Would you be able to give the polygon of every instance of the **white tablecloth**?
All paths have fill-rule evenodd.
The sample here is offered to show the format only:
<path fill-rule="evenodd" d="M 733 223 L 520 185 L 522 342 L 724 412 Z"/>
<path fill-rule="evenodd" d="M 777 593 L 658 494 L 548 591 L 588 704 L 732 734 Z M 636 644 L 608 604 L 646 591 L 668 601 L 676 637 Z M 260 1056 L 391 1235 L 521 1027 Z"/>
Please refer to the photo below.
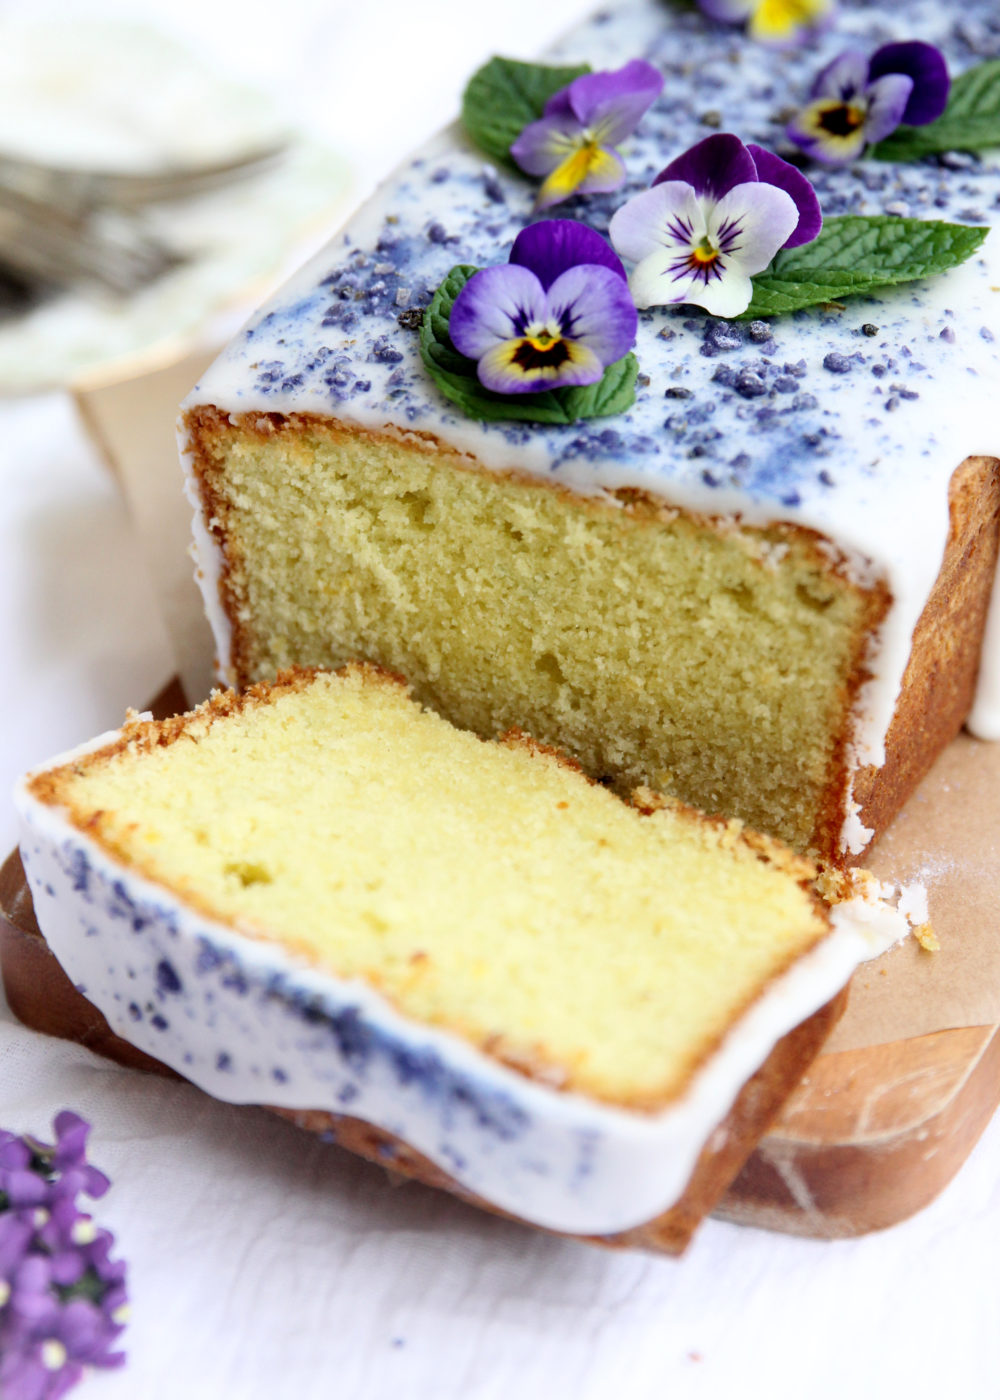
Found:
<path fill-rule="evenodd" d="M 909 1223 L 859 1241 L 812 1242 L 707 1221 L 684 1260 L 670 1261 L 564 1243 L 486 1216 L 416 1185 L 396 1186 L 380 1171 L 254 1110 L 221 1106 L 191 1088 L 130 1073 L 21 1028 L 0 1003 L 0 1125 L 45 1136 L 55 1112 L 71 1105 L 95 1123 L 91 1155 L 115 1183 L 97 1209 L 129 1261 L 133 1311 L 124 1372 L 92 1375 L 76 1392 L 83 1399 L 197 1400 L 344 1397 L 379 1400 L 537 1400 L 765 1395 L 772 1397 L 996 1397 L 1000 1392 L 1000 1120 L 994 1123 L 958 1177 L 935 1204 Z M 28 764 L 119 722 L 125 707 L 146 701 L 172 671 L 172 661 L 116 489 L 83 435 L 66 396 L 0 404 L 0 653 L 5 663 L 0 779 L 6 785 Z M 203 43 L 205 52 L 273 91 L 355 161 L 362 189 L 453 110 L 465 75 L 492 50 L 528 56 L 586 8 L 574 0 L 480 8 L 442 0 L 417 6 L 373 0 L 367 7 L 311 0 L 229 7 L 206 0 L 148 1 L 141 13 Z M 14 844 L 13 814 L 1 808 L 2 849 Z"/>

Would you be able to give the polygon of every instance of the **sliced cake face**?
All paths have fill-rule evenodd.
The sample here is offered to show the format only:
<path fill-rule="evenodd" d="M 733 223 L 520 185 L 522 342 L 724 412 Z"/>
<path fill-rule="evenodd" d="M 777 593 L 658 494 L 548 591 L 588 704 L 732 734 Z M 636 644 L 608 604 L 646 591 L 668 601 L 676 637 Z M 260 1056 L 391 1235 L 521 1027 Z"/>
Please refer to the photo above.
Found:
<path fill-rule="evenodd" d="M 810 866 L 791 856 L 770 858 L 730 829 L 670 808 L 642 814 L 531 743 L 486 744 L 418 707 L 399 684 L 357 669 L 282 688 L 266 703 L 202 712 L 163 741 L 153 726 L 113 750 L 37 779 L 35 793 L 68 809 L 74 823 L 135 871 L 172 890 L 198 910 L 255 938 L 273 941 L 341 979 L 360 978 L 406 1016 L 454 1032 L 489 1054 L 549 1083 L 622 1105 L 654 1109 L 678 1097 L 736 1020 L 773 980 L 827 932 L 828 922 L 809 888 Z"/>
<path fill-rule="evenodd" d="M 625 492 L 619 501 L 582 500 L 539 483 L 473 471 L 462 460 L 378 435 L 359 435 L 320 420 L 228 423 L 209 413 L 198 424 L 203 492 L 219 525 L 228 563 L 223 582 L 240 675 L 262 680 L 293 663 L 335 666 L 359 655 L 404 674 L 424 700 L 456 723 L 488 736 L 518 724 L 569 751 L 587 771 L 625 791 L 642 784 L 673 793 L 704 810 L 728 813 L 805 851 L 834 844 L 843 797 L 840 763 L 868 635 L 887 604 L 884 590 L 854 586 L 806 531 L 744 528 L 694 518 Z"/>
<path fill-rule="evenodd" d="M 333 242 L 255 317 L 188 397 L 185 436 L 203 585 L 225 679 L 241 685 L 291 662 L 331 664 L 359 654 L 403 670 L 422 696 L 485 734 L 517 719 L 576 754 L 594 776 L 659 784 L 702 806 L 735 814 L 827 860 L 859 854 L 969 708 L 996 548 L 998 436 L 991 389 L 1000 377 L 1000 333 L 992 288 L 1000 283 L 1000 241 L 994 233 L 961 268 L 866 297 L 748 323 L 723 321 L 682 306 L 642 312 L 635 348 L 642 375 L 628 412 L 569 425 L 477 422 L 443 398 L 420 361 L 417 332 L 399 320 L 424 307 L 454 264 L 499 264 L 532 214 L 535 186 L 510 172 L 493 172 L 465 139 L 448 132 L 406 164 Z M 551 59 L 614 69 L 641 54 L 664 76 L 664 90 L 629 141 L 621 195 L 582 198 L 572 213 L 603 234 L 616 207 L 704 135 L 705 86 L 724 129 L 770 149 L 785 139 L 779 112 L 808 93 L 818 71 L 843 50 L 918 39 L 941 46 L 953 75 L 976 63 L 967 27 L 993 18 L 990 0 L 945 4 L 844 0 L 836 24 L 807 43 L 775 51 L 689 7 L 628 0 L 568 37 Z M 970 159 L 809 169 L 825 212 L 986 223 L 1000 198 L 1000 155 L 986 151 Z M 957 658 L 930 624 L 918 668 L 910 668 L 913 640 L 938 582 L 956 567 L 975 568 L 975 630 L 948 620 L 963 683 L 945 697 L 938 678 Z M 963 460 L 990 457 L 971 528 L 949 559 L 949 483 Z M 982 674 L 1000 676 L 1000 648 L 989 646 Z M 527 475 L 551 488 L 550 499 L 522 484 Z"/>
<path fill-rule="evenodd" d="M 139 722 L 29 778 L 21 792 L 22 855 L 44 937 L 77 989 L 105 1014 L 113 1032 L 224 1100 L 268 1104 L 399 1157 L 426 1179 L 553 1230 L 608 1237 L 643 1227 L 644 1243 L 678 1249 L 738 1168 L 831 1025 L 830 1004 L 871 946 L 860 925 L 817 901 L 808 862 L 731 824 L 708 821 L 647 791 L 633 808 L 582 776 L 575 765 L 519 735 L 490 745 L 421 709 L 386 674 L 357 666 L 337 675 L 299 673 L 240 698 L 221 694 L 190 716 L 158 724 Z"/>

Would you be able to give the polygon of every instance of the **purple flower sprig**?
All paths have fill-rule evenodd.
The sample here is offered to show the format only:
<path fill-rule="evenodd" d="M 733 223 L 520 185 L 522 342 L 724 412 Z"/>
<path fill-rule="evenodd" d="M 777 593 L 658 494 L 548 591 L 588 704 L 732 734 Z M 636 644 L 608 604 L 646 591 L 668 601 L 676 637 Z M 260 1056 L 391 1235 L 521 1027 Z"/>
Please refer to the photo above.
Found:
<path fill-rule="evenodd" d="M 710 18 L 729 24 L 745 24 L 748 36 L 753 39 L 774 45 L 792 45 L 832 23 L 836 10 L 835 0 L 698 0 L 699 8 Z"/>
<path fill-rule="evenodd" d="M 794 167 L 759 146 L 743 144 L 735 135 L 723 133 L 707 137 L 672 162 L 655 178 L 652 187 L 628 200 L 611 219 L 610 236 L 616 251 L 636 264 L 628 283 L 638 308 L 685 303 L 699 305 L 717 317 L 735 317 L 747 309 L 753 296 L 751 277 L 767 268 L 780 249 L 800 247 L 816 238 L 823 224 L 818 199 L 809 180 Z"/>
<path fill-rule="evenodd" d="M 499 394 L 523 394 L 598 383 L 608 367 L 626 355 L 635 341 L 638 319 L 621 261 L 597 232 L 572 220 L 546 220 L 526 227 L 516 238 L 507 264 L 477 271 L 465 284 L 452 307 L 448 330 L 452 342 L 459 353 L 476 362 L 477 379 L 486 388 Z"/>
<path fill-rule="evenodd" d="M 809 103 L 794 117 L 787 129 L 788 137 L 814 159 L 831 166 L 843 166 L 862 155 L 866 147 L 883 140 L 902 125 L 917 127 L 931 124 L 943 114 L 948 103 L 950 80 L 945 59 L 937 48 L 927 43 L 917 41 L 886 44 L 870 57 L 857 50 L 844 51 L 818 74 L 811 91 Z"/>
<path fill-rule="evenodd" d="M 545 209 L 578 193 L 611 192 L 621 187 L 626 177 L 625 167 L 617 148 L 635 129 L 663 88 L 663 77 L 650 63 L 635 59 L 619 69 L 582 74 L 547 100 L 542 117 L 528 124 L 510 147 L 510 156 L 525 173 L 544 178 L 536 199 L 535 209 Z"/>
<path fill-rule="evenodd" d="M 56 1143 L 48 1146 L 29 1137 L 0 1131 L 0 1395 L 5 1400 L 55 1400 L 78 1382 L 87 1365 L 104 1368 L 122 1365 L 125 1355 L 112 1347 L 125 1326 L 126 1299 L 125 1264 L 110 1257 L 114 1238 L 77 1207 L 77 1197 L 82 1194 L 95 1198 L 103 1197 L 110 1184 L 106 1176 L 86 1161 L 87 1122 L 76 1114 L 65 1110 L 55 1118 Z"/>

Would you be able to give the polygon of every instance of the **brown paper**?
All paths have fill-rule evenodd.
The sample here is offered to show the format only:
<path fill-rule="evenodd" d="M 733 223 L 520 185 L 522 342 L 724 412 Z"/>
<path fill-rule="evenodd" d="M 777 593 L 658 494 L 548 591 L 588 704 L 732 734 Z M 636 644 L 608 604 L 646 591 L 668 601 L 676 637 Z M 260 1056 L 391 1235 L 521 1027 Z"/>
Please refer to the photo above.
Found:
<path fill-rule="evenodd" d="M 912 939 L 859 970 L 853 981 L 849 1009 L 827 1048 L 831 1051 L 860 1048 L 952 1028 L 1000 1023 L 1000 744 L 982 744 L 963 734 L 942 756 L 869 858 L 867 865 L 881 879 L 901 883 L 921 880 L 928 888 L 931 921 L 942 946 L 938 953 L 926 952 Z M 122 483 L 163 610 L 185 691 L 192 702 L 205 697 L 212 682 L 212 645 L 189 555 L 190 509 L 183 495 L 174 434 L 177 406 L 212 356 L 202 353 L 164 370 L 78 395 L 84 419 Z"/>

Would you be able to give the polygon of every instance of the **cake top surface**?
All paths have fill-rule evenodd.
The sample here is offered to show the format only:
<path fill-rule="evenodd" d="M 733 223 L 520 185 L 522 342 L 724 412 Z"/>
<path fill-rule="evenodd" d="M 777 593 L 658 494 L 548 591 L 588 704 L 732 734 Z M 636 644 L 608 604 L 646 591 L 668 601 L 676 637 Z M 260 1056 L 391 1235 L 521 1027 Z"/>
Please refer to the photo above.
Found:
<path fill-rule="evenodd" d="M 721 321 L 689 307 L 661 308 L 642 313 L 636 350 L 644 378 L 631 411 L 566 427 L 473 423 L 442 398 L 420 363 L 416 335 L 397 322 L 401 309 L 424 306 L 455 263 L 487 265 L 503 261 L 516 234 L 532 218 L 533 183 L 491 168 L 460 132 L 450 130 L 403 166 L 359 215 L 253 319 L 196 391 L 198 401 L 216 397 L 220 407 L 317 412 L 373 426 L 389 423 L 439 434 L 491 465 L 541 469 L 574 485 L 637 485 L 693 495 L 703 508 L 787 515 L 803 508 L 820 518 L 845 490 L 856 505 L 884 500 L 891 485 L 910 491 L 932 478 L 939 451 L 952 469 L 962 453 L 996 450 L 983 400 L 1000 375 L 1000 240 L 991 236 L 978 258 L 946 275 L 849 301 L 843 310 L 809 310 L 750 324 Z M 718 127 L 773 149 L 784 136 L 779 115 L 803 100 L 821 65 L 848 46 L 871 50 L 888 40 L 918 37 L 940 45 L 954 74 L 1000 52 L 1000 21 L 990 0 L 945 5 L 896 0 L 844 7 L 834 28 L 814 42 L 785 52 L 763 47 L 691 10 L 632 0 L 572 33 L 550 57 L 611 68 L 640 55 L 664 72 L 665 89 L 625 148 L 628 184 L 611 195 L 579 197 L 555 211 L 606 231 L 611 214 L 676 155 Z M 995 220 L 1000 196 L 1000 152 L 899 164 L 866 160 L 840 170 L 809 166 L 825 214 L 899 214 L 983 225 Z"/>
<path fill-rule="evenodd" d="M 947 486 L 954 468 L 968 454 L 997 455 L 999 433 L 990 400 L 1000 376 L 1000 239 L 994 230 L 974 258 L 946 274 L 851 299 L 840 308 L 816 308 L 749 323 L 719 320 L 687 306 L 641 311 L 637 343 L 640 377 L 635 404 L 624 414 L 561 426 L 474 422 L 443 398 L 420 362 L 417 333 L 399 324 L 401 310 L 425 306 L 451 266 L 503 263 L 515 236 L 532 218 L 533 183 L 490 167 L 460 131 L 451 129 L 402 166 L 327 247 L 253 317 L 191 394 L 188 403 L 212 403 L 229 412 L 314 412 L 374 430 L 388 427 L 433 435 L 493 468 L 528 471 L 583 492 L 637 486 L 698 511 L 759 522 L 784 518 L 815 528 L 834 540 L 860 577 L 887 577 L 897 605 L 882 641 L 884 686 L 871 696 L 869 761 L 879 761 L 879 746 L 904 668 L 912 631 L 938 570 L 947 533 Z M 643 0 L 630 0 L 600 12 L 548 55 L 554 63 L 584 61 L 608 69 L 640 56 L 664 73 L 664 90 L 623 149 L 629 182 L 615 194 L 578 197 L 555 211 L 606 232 L 612 213 L 674 157 L 717 128 L 780 150 L 789 109 L 805 101 L 819 68 L 845 49 L 918 38 L 940 46 L 953 76 L 1000 53 L 1000 21 L 992 1 L 885 0 L 877 6 L 845 0 L 831 29 L 799 47 L 777 51 L 707 19 L 700 11 Z M 978 155 L 956 152 L 907 164 L 862 160 L 841 170 L 808 166 L 825 214 L 895 215 L 987 226 L 1000 209 L 1000 150 Z"/>

